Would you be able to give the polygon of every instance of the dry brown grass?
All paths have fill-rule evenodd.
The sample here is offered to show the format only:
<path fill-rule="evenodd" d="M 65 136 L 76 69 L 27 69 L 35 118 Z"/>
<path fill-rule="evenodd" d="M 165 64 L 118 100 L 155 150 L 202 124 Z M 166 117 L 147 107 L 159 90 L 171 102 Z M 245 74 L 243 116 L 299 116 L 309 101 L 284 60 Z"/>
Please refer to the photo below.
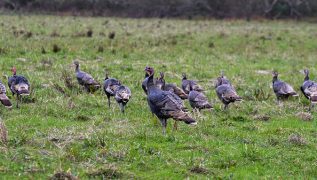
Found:
<path fill-rule="evenodd" d="M 7 145 L 8 139 L 8 132 L 4 122 L 0 119 L 0 140 L 3 145 Z"/>

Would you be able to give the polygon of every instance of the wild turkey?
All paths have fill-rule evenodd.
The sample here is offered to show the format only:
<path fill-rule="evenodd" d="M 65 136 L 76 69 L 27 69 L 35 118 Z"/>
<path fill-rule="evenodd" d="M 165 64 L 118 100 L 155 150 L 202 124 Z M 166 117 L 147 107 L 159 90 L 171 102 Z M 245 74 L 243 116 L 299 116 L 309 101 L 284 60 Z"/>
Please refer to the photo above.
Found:
<path fill-rule="evenodd" d="M 194 119 L 189 116 L 183 104 L 181 99 L 176 95 L 173 93 L 168 91 L 164 91 L 157 87 L 154 83 L 153 77 L 154 75 L 154 69 L 150 67 L 146 67 L 145 70 L 149 75 L 148 81 L 147 84 L 147 92 L 148 90 L 147 98 L 149 106 L 152 112 L 153 113 L 160 119 L 163 129 L 163 134 L 166 134 L 167 119 L 172 118 L 175 120 L 179 121 L 183 121 L 187 124 L 194 125 L 198 124 L 197 123 Z"/>
<path fill-rule="evenodd" d="M 108 105 L 110 109 L 110 98 L 111 96 L 115 96 L 116 94 L 116 92 L 117 88 L 121 86 L 121 85 L 120 81 L 114 78 L 110 78 L 108 77 L 108 73 L 106 73 L 106 75 L 103 86 L 104 91 L 107 96 L 108 101 Z"/>
<path fill-rule="evenodd" d="M 222 70 L 221 73 L 220 77 L 217 78 L 221 78 L 221 81 L 219 81 L 217 80 L 215 87 L 217 87 L 223 84 L 227 84 L 233 87 L 231 84 L 231 82 L 224 76 L 224 72 Z M 222 84 L 219 84 L 220 83 Z"/>
<path fill-rule="evenodd" d="M 182 99 L 183 99 L 183 100 L 188 98 L 188 95 L 180 88 L 176 86 L 176 84 L 167 83 L 167 85 L 164 78 L 164 73 L 162 72 L 160 72 L 160 76 L 157 80 L 155 84 L 161 89 L 165 91 L 170 91 L 177 95 L 178 96 Z"/>
<path fill-rule="evenodd" d="M 198 109 L 200 111 L 202 109 L 211 109 L 213 108 L 211 104 L 208 101 L 208 99 L 203 92 L 199 92 L 194 90 L 191 90 L 189 93 L 188 99 L 190 104 L 193 109 Z"/>
<path fill-rule="evenodd" d="M 272 74 L 273 78 L 272 82 L 273 86 L 273 90 L 275 94 L 277 99 L 277 103 L 279 103 L 281 99 L 286 99 L 290 96 L 298 96 L 298 95 L 293 88 L 288 84 L 278 79 L 278 74 L 277 72 L 273 72 Z"/>
<path fill-rule="evenodd" d="M 0 81 L 0 100 L 3 105 L 8 108 L 11 108 L 12 106 L 12 104 L 8 97 L 7 98 L 6 92 L 6 88 L 4 84 Z"/>
<path fill-rule="evenodd" d="M 145 72 L 145 77 L 142 83 L 142 88 L 145 94 L 147 95 L 147 83 L 149 75 L 146 73 Z"/>
<path fill-rule="evenodd" d="M 129 88 L 125 86 L 122 85 L 117 88 L 116 89 L 115 94 L 115 98 L 120 107 L 122 113 L 124 113 L 126 104 L 127 104 L 131 97 L 131 92 Z"/>
<path fill-rule="evenodd" d="M 307 99 L 309 99 L 311 104 L 310 103 L 309 111 L 316 103 L 317 105 L 317 83 L 309 79 L 309 70 L 305 69 L 304 71 L 305 75 L 304 81 L 301 87 L 301 90 L 303 94 L 304 94 Z"/>
<path fill-rule="evenodd" d="M 227 109 L 229 104 L 234 102 L 237 101 L 241 101 L 242 99 L 237 93 L 236 91 L 230 83 L 228 83 L 229 81 L 224 80 L 223 77 L 218 77 L 217 80 L 216 92 L 218 97 L 222 102 L 224 105 L 224 109 Z"/>
<path fill-rule="evenodd" d="M 83 86 L 88 93 L 97 91 L 100 87 L 101 85 L 89 74 L 85 72 L 80 70 L 79 66 L 79 62 L 78 61 L 74 61 L 76 76 L 77 79 L 79 84 Z"/>
<path fill-rule="evenodd" d="M 25 77 L 20 75 L 16 75 L 16 68 L 14 67 L 12 68 L 13 76 L 9 77 L 8 80 L 8 85 L 14 97 L 15 93 L 17 97 L 17 102 L 16 106 L 18 109 L 18 101 L 21 100 L 21 96 L 28 96 L 30 93 L 30 85 L 28 81 Z"/>
<path fill-rule="evenodd" d="M 183 91 L 187 94 L 189 94 L 191 88 L 192 89 L 196 91 L 201 92 L 205 90 L 196 82 L 192 80 L 188 80 L 187 77 L 188 76 L 184 73 L 181 75 L 183 76 L 182 81 L 182 87 Z"/>

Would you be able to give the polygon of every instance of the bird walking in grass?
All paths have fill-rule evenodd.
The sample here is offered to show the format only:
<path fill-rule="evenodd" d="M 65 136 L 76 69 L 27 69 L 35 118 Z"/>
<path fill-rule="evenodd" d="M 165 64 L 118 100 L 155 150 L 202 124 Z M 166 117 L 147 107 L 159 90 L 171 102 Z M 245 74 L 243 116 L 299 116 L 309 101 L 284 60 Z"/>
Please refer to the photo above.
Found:
<path fill-rule="evenodd" d="M 80 66 L 78 61 L 74 61 L 76 77 L 77 79 L 79 84 L 85 88 L 85 89 L 88 93 L 92 93 L 98 90 L 100 87 L 101 86 L 99 82 L 98 82 L 89 74 L 83 71 L 81 71 L 79 66 Z"/>
<path fill-rule="evenodd" d="M 182 81 L 182 87 L 183 91 L 187 94 L 189 94 L 190 90 L 190 89 L 200 92 L 204 91 L 204 90 L 197 82 L 193 80 L 189 80 L 188 81 L 187 76 L 184 72 L 182 75 L 183 76 Z"/>
<path fill-rule="evenodd" d="M 213 109 L 212 105 L 208 102 L 208 98 L 206 96 L 203 92 L 195 91 L 196 90 L 191 90 L 189 93 L 188 99 L 190 104 L 193 109 L 197 109 L 199 111 L 203 109 Z"/>
<path fill-rule="evenodd" d="M 126 112 L 125 111 L 125 107 L 126 105 L 129 101 L 131 97 L 131 92 L 129 88 L 126 86 L 122 85 L 117 88 L 116 89 L 115 94 L 115 98 L 120 107 L 122 113 Z"/>
<path fill-rule="evenodd" d="M 155 84 L 161 89 L 165 91 L 170 91 L 172 92 L 181 98 L 182 100 L 187 99 L 188 99 L 188 95 L 180 88 L 175 84 L 170 83 L 166 83 L 164 77 L 164 73 L 162 72 L 160 72 L 160 76 L 157 80 Z"/>
<path fill-rule="evenodd" d="M 292 86 L 287 83 L 282 81 L 278 79 L 278 74 L 277 72 L 273 72 L 272 74 L 273 78 L 272 82 L 273 86 L 273 90 L 275 94 L 277 99 L 277 102 L 279 105 L 280 101 L 280 100 L 287 99 L 291 96 L 298 96 L 298 95 L 295 91 Z"/>
<path fill-rule="evenodd" d="M 118 80 L 114 78 L 110 78 L 109 79 L 108 74 L 106 71 L 106 75 L 103 86 L 103 89 L 107 97 L 108 101 L 108 107 L 110 108 L 111 101 L 110 98 L 111 96 L 115 96 L 116 94 L 117 89 L 121 86 L 121 82 Z"/>
<path fill-rule="evenodd" d="M 234 102 L 237 101 L 241 101 L 242 99 L 237 93 L 235 89 L 231 84 L 229 80 L 227 79 L 222 75 L 221 76 L 217 78 L 216 89 L 216 93 L 218 97 L 222 102 L 224 105 L 224 109 L 227 109 L 229 104 Z"/>
<path fill-rule="evenodd" d="M 304 70 L 305 76 L 304 81 L 301 87 L 301 90 L 305 97 L 310 100 L 309 112 L 317 103 L 317 83 L 309 79 L 309 70 L 307 69 Z"/>
<path fill-rule="evenodd" d="M 0 100 L 3 105 L 8 108 L 11 108 L 12 106 L 12 104 L 8 97 L 7 98 L 6 92 L 6 88 L 4 84 L 0 81 Z"/>
<path fill-rule="evenodd" d="M 10 70 L 12 70 L 13 76 L 12 76 L 8 78 L 8 85 L 11 91 L 13 96 L 16 94 L 17 100 L 16 106 L 17 108 L 19 107 L 18 103 L 20 102 L 18 101 L 22 101 L 21 96 L 26 96 L 30 95 L 30 85 L 28 81 L 24 76 L 20 75 L 16 75 L 16 68 L 14 67 Z"/>
<path fill-rule="evenodd" d="M 169 91 L 164 91 L 159 88 L 155 85 L 153 77 L 154 75 L 154 69 L 150 67 L 146 67 L 145 70 L 148 74 L 149 75 L 147 85 L 147 100 L 152 113 L 153 113 L 159 118 L 163 128 L 163 134 L 165 135 L 166 133 L 167 119 L 172 118 L 177 121 L 183 121 L 187 124 L 191 125 L 195 125 L 198 123 L 194 119 L 190 117 L 183 104 L 181 99 L 176 95 L 173 93 Z"/>

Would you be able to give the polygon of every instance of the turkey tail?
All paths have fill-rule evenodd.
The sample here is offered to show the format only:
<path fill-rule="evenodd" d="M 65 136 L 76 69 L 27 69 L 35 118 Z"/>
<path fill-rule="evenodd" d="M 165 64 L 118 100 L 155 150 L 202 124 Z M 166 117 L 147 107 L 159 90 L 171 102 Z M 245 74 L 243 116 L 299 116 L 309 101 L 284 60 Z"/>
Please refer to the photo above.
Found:
<path fill-rule="evenodd" d="M 118 87 L 115 94 L 115 98 L 118 100 L 121 100 L 126 103 L 128 102 L 131 96 L 131 92 L 128 88 L 124 86 L 119 86 L 121 87 Z"/>
<path fill-rule="evenodd" d="M 95 91 L 99 89 L 101 86 L 99 83 L 93 85 Z"/>
<path fill-rule="evenodd" d="M 227 101 L 233 102 L 236 101 L 240 101 L 243 99 L 235 92 L 231 91 L 230 93 L 226 94 L 223 95 L 223 98 Z"/>
<path fill-rule="evenodd" d="M 186 113 L 182 111 L 179 111 L 175 112 L 171 112 L 171 116 L 172 115 L 174 119 L 182 121 L 184 121 L 186 124 L 195 125 L 197 124 L 196 120 L 192 118 Z"/>
<path fill-rule="evenodd" d="M 284 93 L 291 96 L 298 96 L 298 95 L 293 88 L 293 86 L 292 88 L 289 84 L 285 84 L 287 85 L 283 88 L 282 87 L 282 91 L 286 92 Z"/>
<path fill-rule="evenodd" d="M 98 83 L 96 83 L 92 85 L 95 86 L 93 87 L 99 88 L 102 86 Z"/>
<path fill-rule="evenodd" d="M 204 108 L 207 109 L 213 109 L 212 105 L 211 105 L 208 103 L 204 105 Z"/>
<path fill-rule="evenodd" d="M 130 94 L 126 92 L 123 91 L 119 93 L 120 99 L 122 99 L 122 101 L 127 102 L 128 102 L 130 98 Z"/>
<path fill-rule="evenodd" d="M 11 108 L 12 106 L 12 104 L 8 97 L 4 94 L 0 94 L 0 100 L 3 105 L 8 108 Z"/>
<path fill-rule="evenodd" d="M 312 104 L 317 104 L 317 92 L 313 92 L 310 96 L 310 100 Z"/>
<path fill-rule="evenodd" d="M 21 84 L 17 84 L 15 87 L 15 88 L 18 93 L 18 94 L 23 96 L 24 94 L 26 96 L 30 94 L 29 89 L 29 85 L 24 83 L 19 83 Z"/>
<path fill-rule="evenodd" d="M 88 86 L 91 92 L 95 92 L 100 89 L 101 86 L 99 85 L 90 85 L 92 86 Z"/>
<path fill-rule="evenodd" d="M 188 116 L 187 118 L 183 120 L 186 124 L 192 125 L 196 125 L 197 123 L 198 122 L 194 119 Z"/>
<path fill-rule="evenodd" d="M 97 81 L 94 80 L 88 84 L 93 87 L 94 90 L 98 90 L 101 86 Z"/>

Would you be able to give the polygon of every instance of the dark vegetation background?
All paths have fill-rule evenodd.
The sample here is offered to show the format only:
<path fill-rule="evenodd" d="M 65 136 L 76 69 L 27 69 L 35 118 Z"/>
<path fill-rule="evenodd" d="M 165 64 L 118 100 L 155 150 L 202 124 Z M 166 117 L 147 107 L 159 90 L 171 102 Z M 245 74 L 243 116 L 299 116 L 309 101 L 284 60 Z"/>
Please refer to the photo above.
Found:
<path fill-rule="evenodd" d="M 216 18 L 255 18 L 259 17 L 272 18 L 292 18 L 313 17 L 317 17 L 317 0 L 0 0 L 0 6 L 2 10 L 11 11 L 44 13 L 64 15 L 105 16 L 131 17 L 135 18 L 148 17 L 158 17 L 162 18 L 167 17 L 193 18 L 197 17 Z"/>

